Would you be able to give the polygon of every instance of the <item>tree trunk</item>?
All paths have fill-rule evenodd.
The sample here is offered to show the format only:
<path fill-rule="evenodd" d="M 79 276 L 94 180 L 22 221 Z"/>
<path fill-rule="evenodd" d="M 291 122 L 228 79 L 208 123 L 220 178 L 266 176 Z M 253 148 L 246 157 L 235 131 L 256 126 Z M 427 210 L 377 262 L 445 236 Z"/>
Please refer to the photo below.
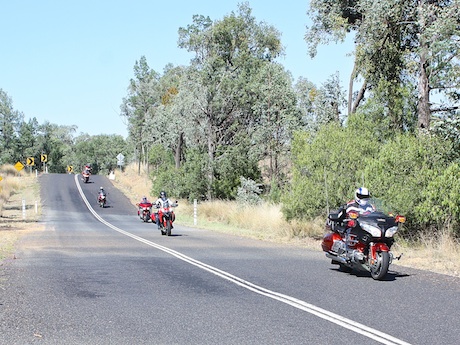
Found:
<path fill-rule="evenodd" d="M 418 88 L 418 94 L 419 94 L 417 107 L 418 115 L 418 126 L 419 130 L 429 129 L 430 125 L 430 121 L 431 115 L 429 93 L 430 91 L 426 67 L 426 58 L 423 52 L 420 57 L 420 66 Z"/>
<path fill-rule="evenodd" d="M 175 152 L 175 165 L 176 169 L 179 169 L 181 164 L 182 149 L 184 141 L 184 134 L 185 133 L 181 132 L 178 139 L 178 143 Z"/>
<path fill-rule="evenodd" d="M 211 201 L 213 196 L 212 193 L 212 189 L 214 178 L 213 165 L 214 167 L 214 156 L 215 144 L 214 139 L 215 133 L 212 128 L 212 126 L 209 122 L 208 127 L 208 160 L 209 158 L 208 164 L 208 168 L 207 177 L 208 181 L 207 190 L 207 199 Z"/>
<path fill-rule="evenodd" d="M 358 94 L 356 99 L 353 104 L 351 110 L 351 114 L 355 113 L 360 103 L 364 98 L 364 94 L 367 87 L 367 81 L 364 81 L 364 82 Z"/>
<path fill-rule="evenodd" d="M 428 52 L 427 44 L 422 35 L 420 35 L 420 53 L 419 70 L 418 93 L 418 101 L 417 105 L 418 119 L 418 125 L 419 131 L 423 131 L 425 129 L 429 129 L 431 113 L 430 109 L 429 94 L 430 91 L 429 86 L 427 70 L 427 50 Z M 418 5 L 419 9 L 419 25 L 422 32 L 426 30 L 427 23 L 424 16 L 424 12 L 423 7 L 424 1 L 420 0 Z"/>
<path fill-rule="evenodd" d="M 351 73 L 349 82 L 348 101 L 348 112 L 347 116 L 350 116 L 352 112 L 353 93 L 353 85 L 356 73 L 356 61 L 355 61 L 352 73 Z"/>

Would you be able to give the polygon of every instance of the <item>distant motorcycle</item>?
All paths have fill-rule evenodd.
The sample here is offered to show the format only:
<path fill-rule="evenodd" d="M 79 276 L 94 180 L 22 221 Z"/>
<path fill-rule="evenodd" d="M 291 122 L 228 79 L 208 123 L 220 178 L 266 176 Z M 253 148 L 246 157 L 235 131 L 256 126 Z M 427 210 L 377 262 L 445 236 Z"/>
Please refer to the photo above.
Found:
<path fill-rule="evenodd" d="M 82 179 L 84 183 L 88 183 L 89 182 L 89 178 L 91 174 L 89 170 L 84 170 L 82 173 Z"/>
<path fill-rule="evenodd" d="M 370 203 L 373 207 L 362 213 L 355 211 L 351 211 L 347 214 L 344 214 L 345 210 L 343 209 L 336 213 L 329 213 L 326 228 L 330 231 L 323 237 L 322 246 L 322 250 L 326 253 L 326 257 L 331 259 L 333 264 L 338 264 L 341 271 L 350 272 L 354 269 L 361 271 L 368 271 L 374 280 L 383 280 L 387 274 L 391 263 L 395 259 L 399 260 L 401 256 L 395 258 L 391 252 L 390 249 L 394 242 L 394 235 L 399 230 L 400 224 L 405 223 L 405 217 L 400 215 L 394 216 L 383 211 L 380 201 L 372 199 Z"/>
<path fill-rule="evenodd" d="M 106 204 L 107 196 L 104 194 L 98 194 L 98 202 L 100 207 L 104 208 Z"/>
<path fill-rule="evenodd" d="M 165 200 L 161 205 L 157 205 L 158 211 L 159 222 L 161 234 L 164 235 L 171 236 L 171 231 L 173 227 L 173 223 L 175 219 L 175 215 L 173 209 L 173 207 L 177 207 L 178 205 L 177 201 L 173 203 L 170 204 L 168 200 Z"/>
<path fill-rule="evenodd" d="M 141 203 L 137 204 L 138 208 L 138 215 L 143 222 L 148 222 L 152 217 L 152 203 L 148 202 L 144 203 Z"/>

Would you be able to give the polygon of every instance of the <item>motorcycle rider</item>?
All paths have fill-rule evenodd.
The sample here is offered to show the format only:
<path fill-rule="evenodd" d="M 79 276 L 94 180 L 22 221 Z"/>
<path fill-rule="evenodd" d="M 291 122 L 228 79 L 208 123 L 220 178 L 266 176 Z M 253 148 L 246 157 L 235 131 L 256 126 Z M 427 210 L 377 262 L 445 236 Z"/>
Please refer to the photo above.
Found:
<path fill-rule="evenodd" d="M 359 213 L 360 214 L 374 210 L 374 207 L 371 205 L 370 200 L 371 196 L 369 190 L 365 187 L 361 187 L 355 190 L 354 199 L 347 203 L 345 209 L 347 214 L 351 211 L 355 211 Z"/>
<path fill-rule="evenodd" d="M 98 193 L 98 196 L 106 196 L 106 193 L 103 187 L 101 186 Z"/>
<path fill-rule="evenodd" d="M 168 205 L 173 205 L 173 202 L 168 198 L 166 193 L 165 191 L 161 191 L 159 197 L 155 202 L 156 208 L 158 209 L 162 207 L 165 202 L 167 202 L 170 204 Z M 157 212 L 155 212 L 155 220 L 158 227 L 159 230 L 160 228 L 160 220 L 159 213 Z M 173 219 L 172 219 L 174 222 L 174 213 L 171 214 L 173 214 Z"/>
<path fill-rule="evenodd" d="M 339 207 L 336 220 L 332 221 L 328 219 L 327 226 L 337 231 L 342 234 L 345 230 L 345 226 L 343 222 L 348 216 L 349 212 L 354 211 L 360 214 L 371 211 L 374 209 L 370 202 L 370 198 L 371 196 L 369 190 L 365 187 L 361 187 L 356 189 L 354 195 L 354 199 L 350 201 L 346 204 Z"/>
<path fill-rule="evenodd" d="M 106 193 L 103 187 L 101 186 L 98 192 L 98 203 L 102 198 L 106 197 Z"/>

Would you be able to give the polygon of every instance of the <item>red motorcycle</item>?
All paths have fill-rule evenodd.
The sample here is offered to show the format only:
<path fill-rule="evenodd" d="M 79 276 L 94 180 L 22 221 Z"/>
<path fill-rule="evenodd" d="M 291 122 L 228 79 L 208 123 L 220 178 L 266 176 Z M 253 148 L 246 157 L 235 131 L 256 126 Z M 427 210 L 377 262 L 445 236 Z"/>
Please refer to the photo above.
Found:
<path fill-rule="evenodd" d="M 161 234 L 164 235 L 171 236 L 171 230 L 173 227 L 173 223 L 175 219 L 175 215 L 173 209 L 173 207 L 177 207 L 178 205 L 177 201 L 173 203 L 170 204 L 168 200 L 164 200 L 161 205 L 157 205 L 158 211 L 159 223 Z"/>
<path fill-rule="evenodd" d="M 353 269 L 370 272 L 373 279 L 378 280 L 383 280 L 387 274 L 391 263 L 395 259 L 399 260 L 402 256 L 394 257 L 390 250 L 394 242 L 394 235 L 399 229 L 401 224 L 405 222 L 405 217 L 398 215 L 394 216 L 390 213 L 384 212 L 380 202 L 372 199 L 370 203 L 372 207 L 362 211 L 351 211 L 347 213 L 344 209 L 329 214 L 326 227 L 330 232 L 323 237 L 322 246 L 322 250 L 326 252 L 326 256 L 332 260 L 332 264 L 339 265 L 339 270 L 350 273 Z"/>
<path fill-rule="evenodd" d="M 152 213 L 152 203 L 148 202 L 144 202 L 137 204 L 138 208 L 138 215 L 143 222 L 148 222 L 151 218 L 153 222 Z"/>
<path fill-rule="evenodd" d="M 84 170 L 82 173 L 82 179 L 84 183 L 88 183 L 89 182 L 89 178 L 91 174 L 89 170 Z"/>
<path fill-rule="evenodd" d="M 106 195 L 104 194 L 98 194 L 98 202 L 100 207 L 104 208 L 106 204 Z"/>

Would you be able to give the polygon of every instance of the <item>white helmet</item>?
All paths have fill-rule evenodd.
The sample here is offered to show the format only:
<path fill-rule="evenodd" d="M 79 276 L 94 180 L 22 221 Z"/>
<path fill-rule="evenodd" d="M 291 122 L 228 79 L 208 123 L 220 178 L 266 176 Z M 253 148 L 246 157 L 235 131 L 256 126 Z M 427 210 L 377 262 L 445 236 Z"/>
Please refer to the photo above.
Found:
<path fill-rule="evenodd" d="M 103 190 L 103 187 L 100 187 L 100 190 Z"/>
<path fill-rule="evenodd" d="M 359 187 L 355 192 L 355 201 L 361 206 L 363 206 L 367 204 L 370 197 L 370 194 L 368 189 L 364 187 Z"/>

